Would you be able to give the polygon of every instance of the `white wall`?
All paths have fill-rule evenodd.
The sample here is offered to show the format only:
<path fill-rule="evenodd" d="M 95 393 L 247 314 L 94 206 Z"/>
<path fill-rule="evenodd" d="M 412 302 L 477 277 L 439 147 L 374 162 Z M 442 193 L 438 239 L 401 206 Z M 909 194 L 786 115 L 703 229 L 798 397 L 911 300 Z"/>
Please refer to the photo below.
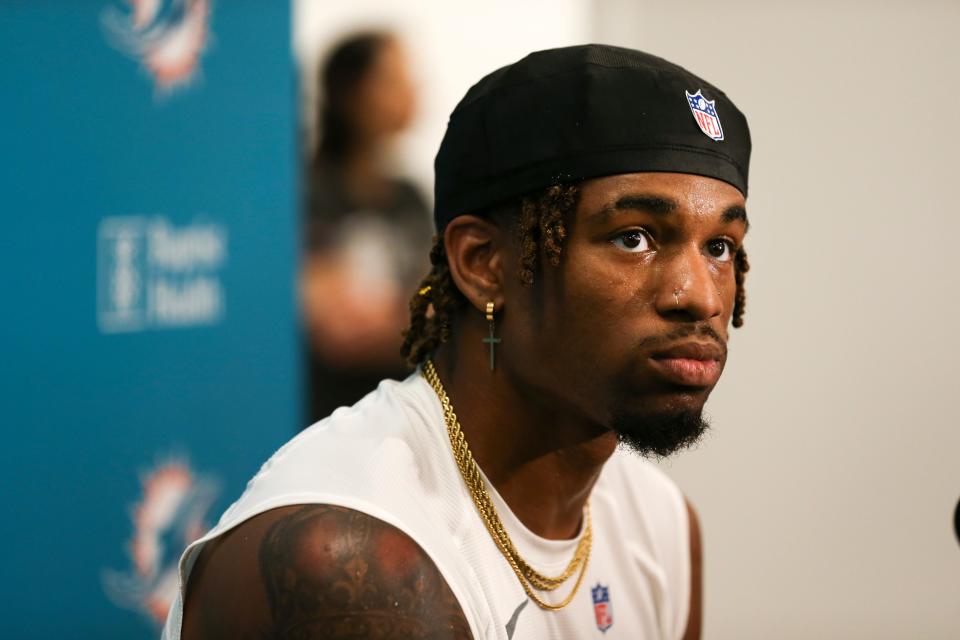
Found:
<path fill-rule="evenodd" d="M 751 263 L 745 328 L 734 332 L 729 367 L 708 406 L 715 421 L 711 436 L 697 449 L 663 464 L 697 504 L 704 527 L 706 550 L 706 639 L 775 638 L 960 638 L 960 548 L 952 531 L 952 514 L 960 493 L 960 436 L 955 405 L 960 393 L 960 267 L 960 211 L 956 200 L 960 183 L 960 43 L 960 4 L 953 2 L 817 2 L 597 0 L 598 39 L 644 49 L 680 63 L 724 89 L 749 118 L 755 143 L 748 208 L 753 226 L 747 242 Z"/>
<path fill-rule="evenodd" d="M 414 71 L 420 82 L 420 114 L 414 126 L 399 145 L 398 162 L 432 197 L 433 161 L 451 111 L 469 87 L 484 75 L 535 50 L 582 43 L 590 33 L 591 3 L 587 0 L 486 0 L 478 3 L 459 0 L 351 0 L 347 2 L 331 2 L 327 0 L 293 0 L 294 50 L 303 68 L 304 106 L 313 105 L 317 66 L 335 40 L 357 28 L 386 27 L 398 32 L 412 54 Z"/>

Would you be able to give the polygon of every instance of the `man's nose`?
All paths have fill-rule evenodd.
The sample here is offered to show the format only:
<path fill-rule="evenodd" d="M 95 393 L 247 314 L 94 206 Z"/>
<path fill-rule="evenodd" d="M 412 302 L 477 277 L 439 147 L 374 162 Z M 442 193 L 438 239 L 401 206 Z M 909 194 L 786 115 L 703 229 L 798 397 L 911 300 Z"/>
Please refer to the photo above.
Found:
<path fill-rule="evenodd" d="M 669 263 L 663 271 L 657 298 L 657 309 L 663 316 L 688 321 L 702 321 L 723 314 L 723 300 L 718 288 L 716 277 L 707 257 L 703 255 L 699 247 L 685 247 L 670 258 Z"/>

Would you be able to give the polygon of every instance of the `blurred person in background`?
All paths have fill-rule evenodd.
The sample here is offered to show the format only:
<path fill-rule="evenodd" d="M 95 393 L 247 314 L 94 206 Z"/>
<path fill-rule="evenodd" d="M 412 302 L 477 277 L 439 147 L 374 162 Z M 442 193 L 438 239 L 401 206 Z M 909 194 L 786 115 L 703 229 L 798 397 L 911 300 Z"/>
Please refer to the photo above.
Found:
<path fill-rule="evenodd" d="M 426 271 L 433 226 L 426 201 L 413 182 L 394 176 L 388 168 L 391 143 L 411 124 L 415 111 L 415 92 L 403 46 L 393 34 L 373 31 L 351 35 L 334 46 L 320 73 L 319 144 L 306 169 L 305 252 L 302 281 L 307 370 L 307 425 L 325 416 L 339 406 L 353 404 L 384 378 L 404 378 L 408 372 L 400 355 L 401 333 L 407 322 L 407 295 Z"/>

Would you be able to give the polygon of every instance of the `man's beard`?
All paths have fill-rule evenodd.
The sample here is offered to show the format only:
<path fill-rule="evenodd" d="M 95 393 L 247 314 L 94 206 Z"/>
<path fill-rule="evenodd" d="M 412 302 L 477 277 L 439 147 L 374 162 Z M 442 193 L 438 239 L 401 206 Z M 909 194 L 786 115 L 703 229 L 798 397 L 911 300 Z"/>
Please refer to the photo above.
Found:
<path fill-rule="evenodd" d="M 673 411 L 633 413 L 626 413 L 615 416 L 611 425 L 612 429 L 617 433 L 620 441 L 636 452 L 644 456 L 666 457 L 680 450 L 688 448 L 697 443 L 710 425 L 703 416 L 702 408 Z"/>
<path fill-rule="evenodd" d="M 680 402 L 660 401 L 644 402 L 643 398 L 650 390 L 637 385 L 638 376 L 636 371 L 627 370 L 617 378 L 620 383 L 614 387 L 615 406 L 610 427 L 618 435 L 619 441 L 643 456 L 665 457 L 696 444 L 709 427 L 709 422 L 703 417 L 703 403 L 688 398 L 686 406 Z M 726 362 L 726 341 L 716 330 L 704 323 L 685 325 L 665 336 L 649 336 L 640 342 L 636 351 L 642 356 L 652 352 L 657 348 L 691 336 L 698 336 L 707 338 L 723 350 L 722 362 Z"/>

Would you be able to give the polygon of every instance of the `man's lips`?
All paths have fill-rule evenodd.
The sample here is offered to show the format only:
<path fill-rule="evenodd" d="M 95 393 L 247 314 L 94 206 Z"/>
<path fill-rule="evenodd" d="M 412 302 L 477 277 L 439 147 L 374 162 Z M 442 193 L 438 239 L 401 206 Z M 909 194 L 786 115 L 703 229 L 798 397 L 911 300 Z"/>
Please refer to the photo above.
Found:
<path fill-rule="evenodd" d="M 650 361 L 655 372 L 668 381 L 678 385 L 696 387 L 710 387 L 716 384 L 721 373 L 721 364 L 724 354 L 722 347 L 717 344 L 691 341 L 672 345 L 651 354 Z"/>

